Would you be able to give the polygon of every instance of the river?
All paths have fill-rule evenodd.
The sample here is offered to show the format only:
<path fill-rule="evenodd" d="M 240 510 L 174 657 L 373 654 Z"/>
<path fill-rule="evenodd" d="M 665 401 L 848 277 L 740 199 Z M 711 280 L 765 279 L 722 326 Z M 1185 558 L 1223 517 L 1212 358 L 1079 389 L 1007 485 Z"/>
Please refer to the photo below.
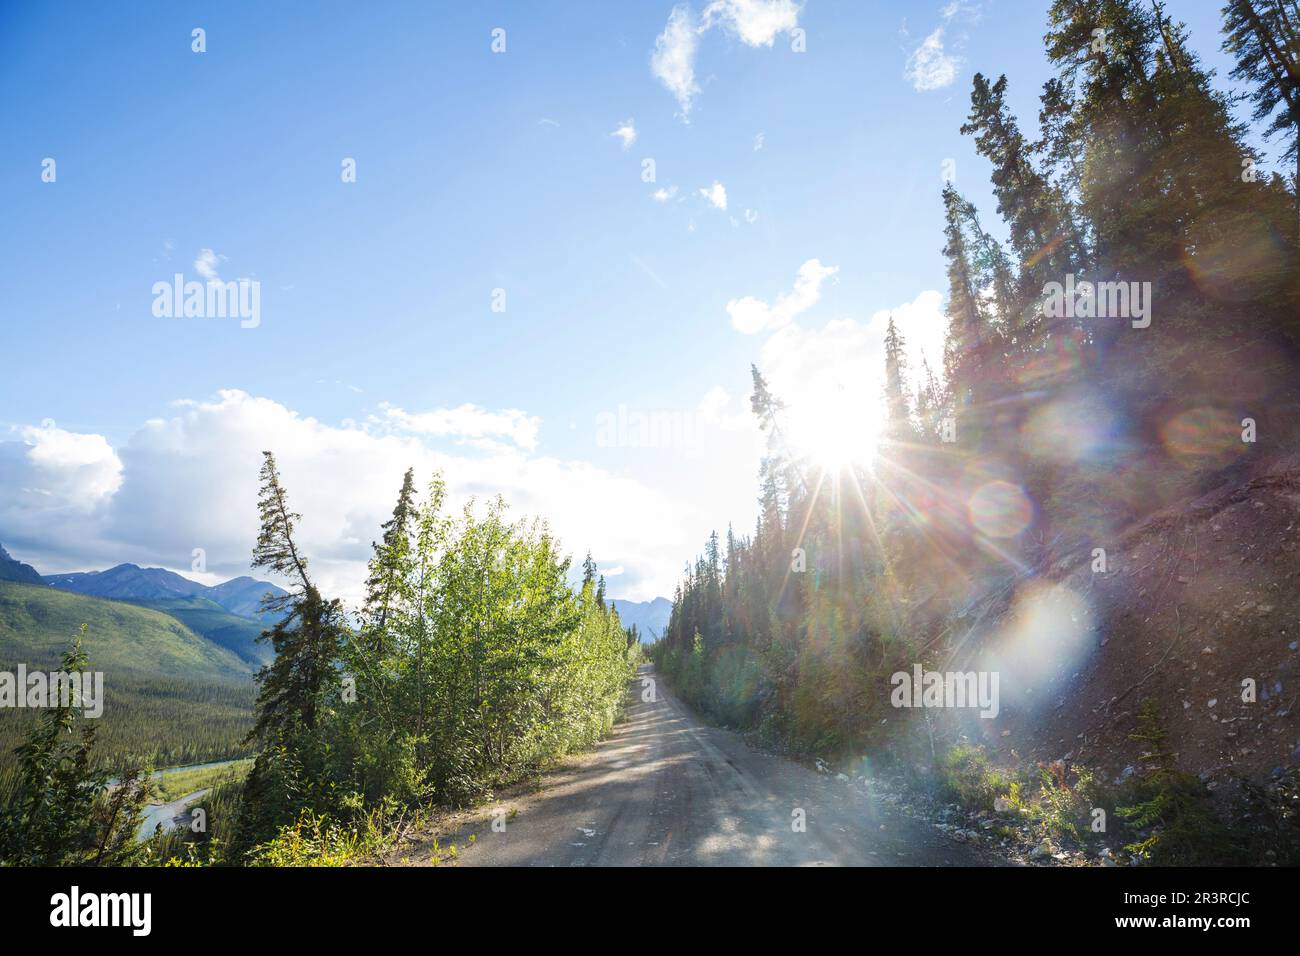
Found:
<path fill-rule="evenodd" d="M 186 808 L 209 792 L 210 788 L 204 788 L 185 795 L 176 800 L 164 803 L 151 803 L 145 807 L 143 819 L 137 834 L 138 839 L 143 840 L 152 836 L 159 825 L 163 832 L 168 832 L 180 825 L 186 825 L 189 819 Z M 236 758 L 230 760 L 218 761 L 167 768 L 155 771 L 150 777 L 156 780 L 168 775 L 187 771 L 222 768 L 248 758 Z M 111 780 L 109 786 L 116 786 L 117 780 Z"/>

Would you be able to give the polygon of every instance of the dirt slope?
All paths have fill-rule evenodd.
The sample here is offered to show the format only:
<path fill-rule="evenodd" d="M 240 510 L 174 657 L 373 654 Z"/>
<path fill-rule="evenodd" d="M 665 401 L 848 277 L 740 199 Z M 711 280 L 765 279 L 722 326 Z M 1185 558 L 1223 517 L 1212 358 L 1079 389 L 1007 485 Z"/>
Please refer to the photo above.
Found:
<path fill-rule="evenodd" d="M 1070 759 L 1120 774 L 1141 763 L 1143 746 L 1131 739 L 1139 706 L 1154 699 L 1183 769 L 1213 782 L 1237 773 L 1258 781 L 1300 761 L 1300 726 L 1293 711 L 1300 691 L 1300 467 L 1292 460 L 1278 463 L 1251 481 L 1157 513 L 1129 530 L 1108 549 L 1106 572 L 1094 571 L 1091 551 L 1059 563 L 1041 580 L 997 599 L 974 643 L 984 661 L 1022 657 L 1027 642 L 1055 660 L 1050 672 L 1018 698 L 1014 683 L 995 732 L 982 734 L 989 748 L 1007 758 Z M 1254 681 L 1254 702 L 1243 701 L 1246 679 Z M 1027 589 L 1037 587 L 1036 605 L 1025 610 Z"/>

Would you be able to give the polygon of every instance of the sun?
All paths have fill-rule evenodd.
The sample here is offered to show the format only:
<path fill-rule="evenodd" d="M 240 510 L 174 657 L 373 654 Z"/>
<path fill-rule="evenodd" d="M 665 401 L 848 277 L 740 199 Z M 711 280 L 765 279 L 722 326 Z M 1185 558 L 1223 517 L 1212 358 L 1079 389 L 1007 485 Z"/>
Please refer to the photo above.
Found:
<path fill-rule="evenodd" d="M 823 471 L 837 473 L 850 466 L 860 466 L 870 469 L 875 459 L 881 430 L 881 415 L 871 404 L 862 405 L 833 398 L 828 400 L 801 403 L 786 410 L 791 448 L 797 456 L 807 458 Z"/>

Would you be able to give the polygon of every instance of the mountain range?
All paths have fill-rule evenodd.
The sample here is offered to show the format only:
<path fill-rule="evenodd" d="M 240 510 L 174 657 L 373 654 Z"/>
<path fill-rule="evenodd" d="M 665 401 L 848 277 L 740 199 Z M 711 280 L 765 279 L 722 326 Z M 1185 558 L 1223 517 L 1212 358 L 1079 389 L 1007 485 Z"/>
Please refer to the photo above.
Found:
<path fill-rule="evenodd" d="M 261 600 L 267 593 L 283 597 L 287 592 L 271 583 L 242 576 L 211 587 L 200 584 L 173 572 L 158 568 L 142 568 L 133 564 L 121 564 L 104 571 L 82 572 L 43 576 L 42 580 L 50 586 L 91 596 L 133 601 L 161 601 L 199 597 L 235 615 L 252 619 L 262 619 Z"/>
<path fill-rule="evenodd" d="M 261 601 L 266 594 L 281 596 L 288 593 L 274 584 L 243 575 L 215 586 L 206 586 L 162 568 L 142 568 L 133 564 L 121 564 L 103 571 L 40 575 L 33 567 L 17 560 L 0 546 L 0 581 L 39 586 L 162 612 L 184 628 L 240 659 L 238 670 L 268 663 L 272 655 L 269 644 L 257 640 L 262 631 L 276 619 L 276 615 L 262 612 Z M 23 604 L 33 607 L 44 602 L 54 606 L 53 598 L 43 599 L 38 591 L 23 593 Z M 42 620 L 40 612 L 34 612 L 30 620 Z"/>
<path fill-rule="evenodd" d="M 643 641 L 658 640 L 668 623 L 673 603 L 664 597 L 657 597 L 650 601 L 636 602 L 617 599 L 611 599 L 618 612 L 621 624 L 625 627 L 631 627 L 634 623 Z"/>

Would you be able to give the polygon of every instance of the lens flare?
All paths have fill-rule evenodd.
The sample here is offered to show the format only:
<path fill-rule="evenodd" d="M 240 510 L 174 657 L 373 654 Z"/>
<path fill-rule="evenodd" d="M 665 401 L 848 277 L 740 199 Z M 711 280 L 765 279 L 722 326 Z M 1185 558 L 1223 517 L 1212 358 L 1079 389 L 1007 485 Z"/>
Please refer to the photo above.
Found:
<path fill-rule="evenodd" d="M 1189 467 L 1223 466 L 1246 451 L 1247 446 L 1242 440 L 1242 427 L 1238 417 L 1224 409 L 1211 407 L 1200 407 L 1177 414 L 1167 421 L 1161 430 L 1162 441 L 1167 451 L 1175 458 Z"/>
<path fill-rule="evenodd" d="M 1252 223 L 1243 223 L 1231 232 L 1230 238 L 1218 238 L 1206 243 L 1196 243 L 1196 254 L 1184 254 L 1184 263 L 1197 286 L 1205 293 L 1220 302 L 1235 303 L 1259 300 L 1271 293 L 1287 280 L 1290 257 L 1266 221 L 1260 220 Z"/>
<path fill-rule="evenodd" d="M 980 667 L 1000 672 L 1000 692 L 1005 703 L 1034 709 L 1050 702 L 1054 683 L 1071 679 L 1093 645 L 1093 631 L 1096 626 L 1090 606 L 1079 594 L 1061 584 L 1035 583 L 1017 597 L 1007 618 L 1007 623 L 982 657 Z"/>
<path fill-rule="evenodd" d="M 1009 538 L 1018 535 L 1028 527 L 1033 517 L 1033 506 L 1028 496 L 1020 486 L 1001 480 L 995 480 L 979 486 L 969 499 L 968 509 L 971 522 L 981 534 L 995 538 Z"/>
<path fill-rule="evenodd" d="M 1022 428 L 1025 445 L 1033 456 L 1067 464 L 1084 464 L 1100 462 L 1112 458 L 1117 450 L 1118 438 L 1122 431 L 1122 422 L 1101 398 L 1070 398 L 1050 402 L 1034 410 Z"/>

